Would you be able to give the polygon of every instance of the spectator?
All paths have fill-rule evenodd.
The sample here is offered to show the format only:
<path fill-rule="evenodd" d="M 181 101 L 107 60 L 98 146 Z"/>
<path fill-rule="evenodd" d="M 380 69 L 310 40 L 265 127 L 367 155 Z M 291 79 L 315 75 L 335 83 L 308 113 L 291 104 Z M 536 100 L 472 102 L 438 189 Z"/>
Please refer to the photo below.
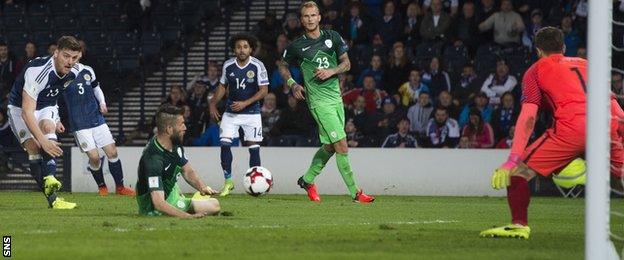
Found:
<path fill-rule="evenodd" d="M 276 15 L 274 11 L 270 10 L 271 11 L 267 11 L 265 17 L 257 23 L 255 30 L 255 34 L 264 48 L 272 45 L 274 41 L 282 30 L 282 29 L 276 20 Z"/>
<path fill-rule="evenodd" d="M 37 48 L 34 42 L 30 41 L 26 43 L 25 48 L 25 56 L 16 61 L 16 73 L 17 73 L 21 72 L 25 65 L 31 60 L 37 57 Z M 93 65 L 91 64 L 93 63 L 84 61 L 85 51 L 86 50 L 83 46 L 83 58 L 81 58 L 81 63 L 89 65 Z"/>
<path fill-rule="evenodd" d="M 443 40 L 447 38 L 448 34 L 451 24 L 451 17 L 447 13 L 442 10 L 442 5 L 441 0 L 431 0 L 431 12 L 427 13 L 421 24 L 420 30 L 420 34 L 423 39 L 428 41 Z"/>
<path fill-rule="evenodd" d="M 173 85 L 170 90 L 169 94 L 167 98 L 161 105 L 167 104 L 175 106 L 182 108 L 186 105 L 187 105 L 185 101 L 185 94 L 183 88 L 179 85 Z"/>
<path fill-rule="evenodd" d="M 274 137 L 271 140 L 270 146 L 306 146 L 307 142 L 307 138 L 309 135 L 309 130 L 312 124 L 309 111 L 291 95 L 288 99 L 288 106 L 282 110 L 280 117 L 271 131 L 270 135 Z"/>
<path fill-rule="evenodd" d="M 500 103 L 500 98 L 505 92 L 509 92 L 513 90 L 517 84 L 517 80 L 513 75 L 509 75 L 509 68 L 504 60 L 500 60 L 497 62 L 496 73 L 491 74 L 484 82 L 482 86 L 481 91 L 487 95 L 490 101 L 490 104 L 497 107 Z"/>
<path fill-rule="evenodd" d="M 404 20 L 404 32 L 403 30 L 404 37 L 409 48 L 413 48 L 421 41 L 420 32 L 420 28 L 422 21 L 422 14 L 420 6 L 416 2 L 411 2 L 407 7 L 406 12 L 406 16 Z"/>
<path fill-rule="evenodd" d="M 340 18 L 340 14 L 337 9 L 330 9 L 324 10 L 322 15 L 323 19 L 321 19 L 320 25 L 323 29 L 334 30 L 338 30 L 343 27 L 342 26 L 342 21 Z"/>
<path fill-rule="evenodd" d="M 493 110 L 489 103 L 488 96 L 484 93 L 480 91 L 474 98 L 472 103 L 465 105 L 459 117 L 459 125 L 462 127 L 468 123 L 470 110 L 473 108 L 475 108 L 481 112 L 482 119 L 486 122 L 491 122 L 491 117 Z"/>
<path fill-rule="evenodd" d="M 495 144 L 494 134 L 492 128 L 488 123 L 483 121 L 480 111 L 473 107 L 469 114 L 469 123 L 463 127 L 462 133 L 462 137 L 466 137 L 469 139 L 471 148 L 490 148 Z"/>
<path fill-rule="evenodd" d="M 290 13 L 286 15 L 286 19 L 283 25 L 286 38 L 291 41 L 302 35 L 303 31 L 301 27 L 301 24 L 297 16 L 298 15 L 294 13 Z M 280 54 L 284 51 L 280 52 L 278 51 L 279 55 Z"/>
<path fill-rule="evenodd" d="M 512 125 L 509 129 L 507 134 L 504 138 L 500 139 L 495 148 L 502 149 L 507 149 L 511 148 L 513 141 L 514 134 L 515 130 L 515 126 Z"/>
<path fill-rule="evenodd" d="M 472 148 L 471 142 L 470 141 L 468 137 L 464 136 L 463 135 L 460 139 L 458 148 L 463 149 L 468 149 Z"/>
<path fill-rule="evenodd" d="M 443 7 L 445 12 L 450 13 L 451 16 L 456 16 L 458 12 L 459 2 L 458 0 L 445 0 L 441 1 L 442 8 Z M 424 0 L 423 3 L 423 10 L 424 8 L 426 13 L 431 6 L 432 6 L 432 0 Z"/>
<path fill-rule="evenodd" d="M 192 118 L 192 111 L 189 105 L 183 105 L 184 111 L 183 117 L 186 128 L 186 131 L 184 135 L 184 145 L 192 145 L 195 139 L 196 139 L 203 133 L 204 127 L 203 121 L 196 119 Z"/>
<path fill-rule="evenodd" d="M 438 99 L 437 106 L 440 106 L 446 108 L 450 118 L 452 118 L 456 120 L 459 118 L 461 110 L 462 110 L 460 106 L 454 102 L 453 96 L 447 91 L 443 91 L 438 95 Z M 435 111 L 433 111 L 430 117 L 433 117 Z"/>
<path fill-rule="evenodd" d="M 470 53 L 474 53 L 479 45 L 478 32 L 479 34 L 478 23 L 479 25 L 475 12 L 475 6 L 473 2 L 465 2 L 462 7 L 462 13 L 455 21 L 452 27 L 453 33 L 453 39 L 455 46 L 463 45 L 467 47 Z"/>
<path fill-rule="evenodd" d="M 362 72 L 358 78 L 358 80 L 356 84 L 358 86 L 363 86 L 363 82 L 365 77 L 368 76 L 372 76 L 374 79 L 377 86 L 382 86 L 382 85 L 384 78 L 384 72 L 382 68 L 382 60 L 380 55 L 376 54 L 372 56 L 370 63 L 370 68 L 368 68 L 362 71 Z"/>
<path fill-rule="evenodd" d="M 426 135 L 426 128 L 430 118 L 433 111 L 433 107 L 430 101 L 430 96 L 428 92 L 420 92 L 418 98 L 418 102 L 409 108 L 407 115 L 408 120 L 409 118 L 410 124 L 409 131 L 414 134 L 419 139 Z"/>
<path fill-rule="evenodd" d="M 459 82 L 455 83 L 453 91 L 456 103 L 460 105 L 464 105 L 468 103 L 480 90 L 481 86 L 479 83 L 478 77 L 474 68 L 473 64 L 466 64 L 463 68 L 459 78 Z"/>
<path fill-rule="evenodd" d="M 47 55 L 49 56 L 51 56 L 55 53 L 53 52 L 57 49 L 57 45 L 54 41 L 53 43 L 48 44 L 47 49 Z"/>
<path fill-rule="evenodd" d="M 366 102 L 364 96 L 357 96 L 351 108 L 346 110 L 346 120 L 352 120 L 355 125 L 359 130 L 363 130 L 367 128 L 372 128 L 375 126 L 367 127 L 368 122 L 372 114 L 366 113 L 365 108 Z"/>
<path fill-rule="evenodd" d="M 496 6 L 494 0 L 481 0 L 478 5 L 477 11 L 476 11 L 479 25 L 490 17 L 497 11 Z M 493 33 L 491 28 L 487 30 L 483 30 L 478 36 L 480 43 L 491 42 L 493 41 Z"/>
<path fill-rule="evenodd" d="M 497 140 L 503 137 L 509 132 L 509 128 L 514 125 L 519 114 L 519 107 L 515 103 L 515 99 L 514 95 L 510 92 L 506 92 L 501 98 L 501 104 L 498 108 L 493 111 L 491 122 L 491 126 L 493 127 L 496 140 Z"/>
<path fill-rule="evenodd" d="M 400 99 L 400 104 L 405 107 L 409 107 L 411 104 L 416 102 L 419 98 L 419 94 L 422 92 L 429 92 L 428 86 L 421 82 L 420 71 L 416 69 L 411 69 L 409 76 L 409 81 L 402 84 L 398 91 Z"/>
<path fill-rule="evenodd" d="M 513 10 L 513 6 L 511 0 L 501 0 L 501 10 L 495 13 L 479 25 L 479 29 L 483 32 L 493 28 L 494 41 L 500 45 L 515 44 L 519 43 L 523 32 L 525 30 L 525 26 L 521 16 Z"/>
<path fill-rule="evenodd" d="M 450 78 L 447 72 L 441 69 L 440 61 L 438 57 L 433 57 L 430 62 L 429 68 L 424 71 L 422 75 L 422 82 L 427 85 L 429 89 L 432 96 L 437 96 L 443 91 L 451 92 L 451 85 Z"/>
<path fill-rule="evenodd" d="M 439 106 L 434 111 L 434 118 L 430 119 L 427 128 L 427 133 L 426 133 L 429 138 L 429 147 L 438 148 L 455 148 L 458 144 L 460 137 L 460 129 L 457 121 L 449 117 L 447 109 Z"/>
<path fill-rule="evenodd" d="M 220 69 L 216 62 L 210 61 L 207 66 L 206 70 L 206 74 L 196 77 L 195 81 L 199 81 L 204 84 L 204 85 L 207 89 L 209 93 L 209 95 L 211 98 L 214 91 L 215 91 L 219 84 Z M 193 84 L 190 85 L 193 86 Z"/>
<path fill-rule="evenodd" d="M 613 72 L 612 74 L 611 83 L 611 89 L 616 98 L 616 99 L 618 103 L 621 107 L 624 107 L 624 85 L 623 76 L 622 74 L 617 72 Z"/>
<path fill-rule="evenodd" d="M 348 8 L 349 12 L 348 15 L 344 15 L 344 19 L 343 24 L 342 35 L 346 40 L 350 40 L 353 44 L 354 48 L 358 48 L 358 44 L 359 45 L 369 44 L 370 39 L 371 27 L 371 22 L 369 18 L 364 15 L 361 4 L 358 2 L 351 2 Z"/>
<path fill-rule="evenodd" d="M 367 45 L 356 46 L 351 50 L 350 55 L 353 53 L 352 68 L 350 72 L 354 75 L 361 75 L 362 72 L 371 65 L 370 60 L 371 62 L 375 55 L 379 56 L 379 64 L 381 67 L 381 56 L 386 56 L 388 52 L 386 47 L 384 46 L 382 38 L 379 34 L 374 34 L 372 37 L 372 45 L 365 44 Z M 356 83 L 356 85 L 361 86 L 361 84 Z M 358 76 L 358 83 L 360 79 Z"/>
<path fill-rule="evenodd" d="M 406 53 L 404 44 L 401 42 L 397 42 L 393 44 L 393 50 L 390 57 L 388 61 L 388 69 L 386 74 L 387 78 L 385 90 L 391 95 L 396 94 L 399 87 L 408 76 L 410 67 Z"/>
<path fill-rule="evenodd" d="M 538 31 L 543 27 L 544 27 L 543 22 L 543 14 L 541 10 L 540 9 L 536 9 L 531 12 L 531 19 L 523 35 L 522 41 L 524 46 L 528 47 L 529 49 L 533 49 L 533 44 L 534 38 Z"/>
<path fill-rule="evenodd" d="M 196 81 L 193 86 L 192 91 L 187 95 L 186 101 L 189 106 L 191 110 L 191 115 L 190 117 L 192 121 L 199 120 L 199 116 L 204 113 L 204 112 L 208 107 L 208 95 L 206 87 L 201 81 Z"/>
<path fill-rule="evenodd" d="M 582 40 L 577 29 L 573 27 L 573 21 L 571 15 L 565 15 L 561 22 L 561 30 L 563 31 L 564 35 L 565 52 L 565 56 L 573 57 L 577 55 L 577 51 L 580 44 Z"/>
<path fill-rule="evenodd" d="M 16 63 L 13 58 L 9 55 L 8 51 L 8 47 L 6 43 L 0 42 L 0 93 L 3 99 L 9 92 L 15 79 L 16 73 Z"/>
<path fill-rule="evenodd" d="M 377 137 L 382 138 L 396 131 L 396 126 L 399 120 L 404 117 L 402 112 L 397 111 L 395 101 L 393 97 L 389 96 L 382 99 L 382 106 L 381 111 L 374 116 L 375 128 L 367 131 L 369 133 L 373 133 Z"/>
<path fill-rule="evenodd" d="M 262 133 L 266 143 L 269 143 L 273 136 L 271 136 L 271 132 L 273 128 L 276 124 L 280 117 L 281 110 L 276 107 L 277 103 L 275 94 L 269 92 L 264 98 L 263 105 L 261 109 L 262 128 Z"/>
<path fill-rule="evenodd" d="M 353 121 L 354 120 L 347 120 L 346 124 L 345 125 L 345 129 L 348 147 L 359 147 L 364 146 L 364 135 L 358 131 L 358 130 Z"/>
<path fill-rule="evenodd" d="M 587 59 L 587 51 L 586 47 L 582 46 L 579 46 L 577 50 L 577 54 L 576 56 L 580 58 Z"/>
<path fill-rule="evenodd" d="M 291 94 L 291 89 L 282 78 L 280 74 L 278 69 L 275 69 L 271 75 L 269 87 L 270 87 L 270 91 L 276 95 L 277 103 L 277 108 L 283 109 L 288 106 L 288 98 Z M 293 64 L 289 64 L 289 70 L 291 74 L 293 79 L 300 84 L 303 82 L 301 71 L 297 66 Z"/>
<path fill-rule="evenodd" d="M 388 135 L 383 143 L 381 147 L 384 148 L 415 148 L 418 146 L 415 138 L 408 133 L 409 129 L 410 121 L 406 118 L 401 118 L 396 127 L 397 128 L 397 132 L 393 134 Z"/>
<path fill-rule="evenodd" d="M 386 97 L 387 93 L 384 91 L 376 88 L 376 83 L 372 75 L 368 75 L 364 77 L 363 84 L 362 88 L 353 89 L 343 94 L 343 99 L 344 103 L 348 108 L 353 106 L 354 101 L 360 96 L 363 96 L 365 100 L 365 108 L 367 113 L 372 114 L 381 107 L 381 103 L 382 99 Z"/>
<path fill-rule="evenodd" d="M 396 42 L 400 37 L 402 32 L 401 29 L 403 28 L 402 23 L 402 19 L 396 10 L 395 2 L 391 1 L 387 1 L 384 5 L 383 12 L 384 14 L 382 18 L 378 27 L 378 32 L 381 36 L 384 41 L 384 46 L 390 46 Z"/>

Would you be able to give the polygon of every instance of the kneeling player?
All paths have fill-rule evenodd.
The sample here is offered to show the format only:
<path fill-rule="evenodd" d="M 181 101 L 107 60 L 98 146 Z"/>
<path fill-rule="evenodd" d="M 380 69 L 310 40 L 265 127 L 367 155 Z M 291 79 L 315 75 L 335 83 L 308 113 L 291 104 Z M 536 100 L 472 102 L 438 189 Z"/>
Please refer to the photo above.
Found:
<path fill-rule="evenodd" d="M 160 215 L 164 214 L 183 218 L 202 217 L 206 215 L 216 215 L 220 210 L 219 201 L 213 198 L 203 199 L 193 199 L 185 198 L 180 192 L 177 180 L 181 175 L 189 184 L 203 195 L 211 195 L 217 193 L 202 182 L 188 161 L 181 146 L 186 129 L 183 117 L 183 109 L 167 105 L 160 108 L 156 115 L 157 134 L 151 139 L 142 154 L 139 164 L 137 186 L 137 199 L 140 215 Z"/>
<path fill-rule="evenodd" d="M 92 68 L 82 64 L 77 65 L 78 74 L 76 78 L 65 90 L 64 95 L 65 103 L 68 109 L 70 127 L 70 131 L 73 132 L 77 143 L 81 150 L 86 153 L 89 158 L 89 165 L 88 169 L 92 174 L 98 187 L 100 197 L 108 195 L 108 189 L 104 181 L 101 162 L 99 155 L 98 148 L 102 148 L 107 157 L 110 172 L 114 179 L 116 186 L 116 193 L 120 195 L 135 196 L 135 191 L 123 185 L 123 174 L 121 162 L 118 157 L 117 151 L 113 137 L 104 119 L 103 114 L 107 112 L 105 98 L 95 74 Z"/>
<path fill-rule="evenodd" d="M 563 57 L 565 48 L 562 30 L 552 27 L 544 27 L 536 34 L 535 45 L 540 59 L 527 70 L 523 79 L 523 105 L 517 121 L 512 148 L 508 160 L 493 172 L 492 187 L 496 189 L 506 188 L 508 201 L 512 217 L 512 224 L 483 231 L 480 236 L 489 237 L 516 237 L 528 239 L 530 234 L 528 223 L 528 208 L 530 200 L 529 181 L 538 174 L 547 176 L 563 168 L 585 152 L 586 106 L 586 60 L 581 58 Z M 612 142 L 611 151 L 612 174 L 621 177 L 621 167 L 624 160 L 624 150 L 618 130 L 618 119 L 623 113 L 616 102 L 612 100 L 612 114 L 615 116 L 611 123 Z M 555 124 L 527 148 L 528 137 L 532 134 L 538 108 L 543 107 L 553 110 Z"/>

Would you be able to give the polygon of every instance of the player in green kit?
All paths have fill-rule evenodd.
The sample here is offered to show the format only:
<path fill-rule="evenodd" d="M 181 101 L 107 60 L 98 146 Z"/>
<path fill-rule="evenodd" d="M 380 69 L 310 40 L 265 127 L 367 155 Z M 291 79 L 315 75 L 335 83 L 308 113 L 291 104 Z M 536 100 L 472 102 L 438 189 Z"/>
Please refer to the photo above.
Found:
<path fill-rule="evenodd" d="M 156 115 L 157 134 L 151 139 L 143 151 L 139 164 L 137 186 L 136 184 L 137 201 L 140 214 L 153 216 L 162 214 L 185 218 L 201 217 L 216 214 L 221 210 L 218 200 L 204 196 L 217 193 L 202 182 L 195 171 L 190 165 L 181 145 L 186 128 L 184 122 L 183 115 L 184 109 L 167 105 L 160 108 Z M 177 181 L 181 175 L 187 183 L 199 191 L 202 196 L 193 197 L 193 199 L 185 198 L 180 192 Z"/>
<path fill-rule="evenodd" d="M 342 100 L 338 77 L 338 74 L 346 72 L 350 69 L 350 62 L 347 54 L 348 46 L 337 32 L 330 30 L 321 30 L 319 26 L 321 18 L 317 4 L 311 0 L 302 4 L 300 9 L 302 25 L 305 29 L 305 33 L 290 44 L 284 52 L 282 60 L 279 65 L 279 72 L 293 92 L 294 97 L 300 100 L 307 99 L 308 106 L 318 126 L 320 140 L 323 145 L 316 153 L 308 170 L 298 181 L 298 185 L 306 191 L 311 201 L 321 202 L 314 183 L 315 177 L 320 174 L 327 162 L 335 153 L 338 168 L 353 200 L 362 203 L 369 203 L 374 201 L 374 197 L 365 194 L 356 186 L 348 157 L 348 148 L 344 128 L 345 124 L 344 107 Z M 303 74 L 305 88 L 294 81 L 288 69 L 288 64 L 299 65 Z"/>

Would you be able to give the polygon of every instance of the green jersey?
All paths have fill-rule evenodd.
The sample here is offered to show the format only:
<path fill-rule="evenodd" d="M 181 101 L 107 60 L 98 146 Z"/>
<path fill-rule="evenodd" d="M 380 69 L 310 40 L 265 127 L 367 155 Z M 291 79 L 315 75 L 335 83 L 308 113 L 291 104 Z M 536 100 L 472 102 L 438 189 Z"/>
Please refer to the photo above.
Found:
<path fill-rule="evenodd" d="M 139 205 L 139 212 L 144 215 L 154 210 L 151 198 L 150 191 L 161 190 L 165 192 L 165 199 L 170 196 L 172 192 L 180 192 L 174 187 L 177 187 L 177 181 L 181 174 L 181 169 L 188 161 L 184 153 L 183 147 L 179 146 L 174 146 L 172 151 L 168 151 L 160 145 L 154 136 L 149 142 L 143 151 L 139 164 L 138 171 L 138 178 L 136 186 L 137 196 L 137 201 Z M 179 194 L 172 194 L 177 196 Z"/>
<path fill-rule="evenodd" d="M 335 75 L 323 81 L 315 77 L 315 69 L 328 69 L 337 67 L 338 63 L 338 58 L 348 50 L 348 46 L 342 38 L 337 32 L 330 30 L 321 30 L 319 38 L 313 39 L 308 37 L 304 34 L 292 42 L 283 53 L 283 61 L 289 64 L 301 66 L 300 67 L 303 74 L 306 99 L 310 108 L 313 108 L 326 105 L 342 104 L 342 100 L 338 77 Z"/>

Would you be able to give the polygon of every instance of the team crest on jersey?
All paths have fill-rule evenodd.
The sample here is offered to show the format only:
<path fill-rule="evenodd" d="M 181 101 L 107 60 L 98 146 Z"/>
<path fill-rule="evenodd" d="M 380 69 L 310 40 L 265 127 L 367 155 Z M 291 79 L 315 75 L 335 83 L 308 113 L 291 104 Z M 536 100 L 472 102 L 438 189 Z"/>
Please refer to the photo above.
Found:
<path fill-rule="evenodd" d="M 331 40 L 330 39 L 326 39 L 328 40 L 324 40 L 326 41 L 324 42 L 327 47 L 330 48 L 334 45 L 333 44 Z"/>
<path fill-rule="evenodd" d="M 255 75 L 254 71 L 250 70 L 249 70 L 246 75 L 247 75 L 247 77 L 251 79 L 252 77 L 253 79 Z"/>
<path fill-rule="evenodd" d="M 87 82 L 91 81 L 91 76 L 87 74 L 86 73 L 83 77 Z"/>
<path fill-rule="evenodd" d="M 24 138 L 26 134 L 26 130 L 24 130 L 22 129 L 19 133 L 19 137 L 22 138 Z"/>

